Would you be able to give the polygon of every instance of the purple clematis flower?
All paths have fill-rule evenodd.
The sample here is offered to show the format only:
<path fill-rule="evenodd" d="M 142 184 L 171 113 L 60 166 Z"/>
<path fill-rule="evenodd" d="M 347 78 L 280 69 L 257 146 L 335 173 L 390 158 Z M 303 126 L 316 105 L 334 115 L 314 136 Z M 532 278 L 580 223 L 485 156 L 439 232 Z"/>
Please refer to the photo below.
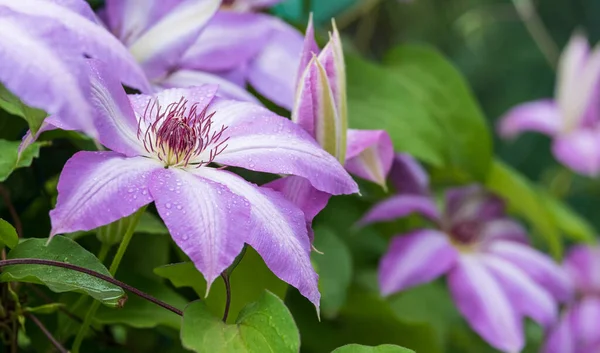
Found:
<path fill-rule="evenodd" d="M 394 155 L 392 142 L 387 132 L 380 130 L 355 130 L 347 128 L 346 78 L 341 40 L 335 24 L 329 41 L 321 51 L 314 40 L 314 32 L 311 18 L 307 29 L 300 63 L 294 107 L 292 111 L 292 120 L 315 138 L 323 148 L 343 163 L 347 171 L 362 178 L 378 183 L 385 188 L 385 180 L 390 170 Z M 315 189 L 308 181 L 293 176 L 277 180 L 268 186 L 283 193 L 289 199 L 304 210 L 309 224 L 317 213 L 325 207 L 330 195 Z"/>
<path fill-rule="evenodd" d="M 50 114 L 57 114 L 61 119 L 50 119 L 56 126 L 87 131 L 92 136 L 97 136 L 92 121 L 92 109 L 89 103 L 90 84 L 87 75 L 87 56 L 100 59 L 107 63 L 126 85 L 143 90 L 149 89 L 150 86 L 143 72 L 127 49 L 97 22 L 94 14 L 87 3 L 81 0 L 0 0 L 0 30 L 3 34 L 0 39 L 0 83 L 29 106 L 40 108 Z"/>
<path fill-rule="evenodd" d="M 524 131 L 537 131 L 553 137 L 552 151 L 556 158 L 562 163 L 577 172 L 591 176 L 597 175 L 600 171 L 600 123 L 598 91 L 598 85 L 600 77 L 600 49 L 596 48 L 591 52 L 586 38 L 576 33 L 571 39 L 560 59 L 555 96 L 554 100 L 548 99 L 531 102 L 520 105 L 509 111 L 501 120 L 499 126 L 500 134 L 505 137 L 512 137 Z"/>
<path fill-rule="evenodd" d="M 569 305 L 562 315 L 560 321 L 553 327 L 548 336 L 543 352 L 548 353 L 587 353 L 598 352 L 600 347 L 600 337 L 598 330 L 600 323 L 600 247 L 576 246 L 567 255 L 564 266 L 572 281 L 576 292 L 576 300 Z"/>
<path fill-rule="evenodd" d="M 310 263 L 310 244 L 302 211 L 275 191 L 257 186 L 228 171 L 213 166 L 234 166 L 262 172 L 298 175 L 310 181 L 316 189 L 333 194 L 357 193 L 357 185 L 333 157 L 321 149 L 311 137 L 290 121 L 252 103 L 227 100 L 215 96 L 218 87 L 211 85 L 163 91 L 153 96 L 141 95 L 126 96 L 118 80 L 108 75 L 102 65 L 92 61 L 91 68 L 93 103 L 96 107 L 95 121 L 99 134 L 99 141 L 113 151 L 105 152 L 78 152 L 66 164 L 59 179 L 56 209 L 51 211 L 52 235 L 96 228 L 132 214 L 141 207 L 153 202 L 176 243 L 191 259 L 210 285 L 232 262 L 246 242 L 256 249 L 270 269 L 281 279 L 294 286 L 318 307 L 320 297 L 317 286 L 317 276 Z"/>
<path fill-rule="evenodd" d="M 548 257 L 526 245 L 526 231 L 517 223 L 506 216 L 503 202 L 478 186 L 468 186 L 446 190 L 445 209 L 440 212 L 431 196 L 423 186 L 427 184 L 424 171 L 409 155 L 399 155 L 395 162 L 394 170 L 400 193 L 380 203 L 368 212 L 359 223 L 363 225 L 375 222 L 388 221 L 414 213 L 421 214 L 436 224 L 436 228 L 414 230 L 408 233 L 394 237 L 387 252 L 381 260 L 379 270 L 379 283 L 382 294 L 386 296 L 433 280 L 446 273 L 451 294 L 459 310 L 472 328 L 492 346 L 504 352 L 519 352 L 524 346 L 522 319 L 527 316 L 546 327 L 554 323 L 557 313 L 557 301 L 569 299 L 570 293 L 569 281 L 564 271 Z"/>
<path fill-rule="evenodd" d="M 244 89 L 247 82 L 251 83 L 259 92 L 274 102 L 291 110 L 295 78 L 294 74 L 297 66 L 302 45 L 302 37 L 298 31 L 284 22 L 270 15 L 250 11 L 271 4 L 275 1 L 269 1 L 173 0 L 148 1 L 143 4 L 135 0 L 107 0 L 105 8 L 101 14 L 109 30 L 123 42 L 138 60 L 149 78 L 157 89 L 187 87 L 210 83 L 219 84 L 221 95 L 240 100 L 257 101 L 254 97 Z"/>

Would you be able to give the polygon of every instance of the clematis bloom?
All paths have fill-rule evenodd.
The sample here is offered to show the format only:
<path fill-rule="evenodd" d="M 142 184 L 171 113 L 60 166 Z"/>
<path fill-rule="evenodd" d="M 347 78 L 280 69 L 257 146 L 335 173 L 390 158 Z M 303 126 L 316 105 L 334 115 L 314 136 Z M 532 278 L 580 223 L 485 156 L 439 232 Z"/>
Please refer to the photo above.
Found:
<path fill-rule="evenodd" d="M 393 158 L 393 146 L 389 135 L 384 130 L 355 130 L 347 128 L 347 108 L 345 67 L 341 40 L 334 22 L 330 39 L 323 50 L 319 50 L 314 38 L 314 32 L 311 17 L 307 29 L 300 63 L 292 120 L 315 138 L 323 148 L 344 164 L 347 171 L 360 177 L 377 183 L 385 188 L 387 175 L 391 167 Z M 310 224 L 314 217 L 327 203 L 329 195 L 313 188 L 309 182 L 298 177 L 286 177 L 267 185 L 281 192 L 303 209 Z"/>
<path fill-rule="evenodd" d="M 543 350 L 544 353 L 586 353 L 597 352 L 600 347 L 600 337 L 598 333 L 598 326 L 600 322 L 600 247 L 584 246 L 580 245 L 571 249 L 567 255 L 563 266 L 572 280 L 576 294 L 576 300 L 569 304 L 561 316 L 560 320 L 550 331 Z"/>
<path fill-rule="evenodd" d="M 536 131 L 551 136 L 553 140 L 552 149 L 554 155 L 558 161 L 575 171 L 590 176 L 596 176 L 600 170 L 600 123 L 598 91 L 598 87 L 600 76 L 600 48 L 596 48 L 591 52 L 586 38 L 576 33 L 571 39 L 560 59 L 554 100 L 550 99 L 545 99 L 523 104 L 512 109 L 502 117 L 499 126 L 499 133 L 505 137 L 513 137 L 524 131 Z"/>
<path fill-rule="evenodd" d="M 357 193 L 357 185 L 334 158 L 320 148 L 311 137 L 291 122 L 251 103 L 233 101 L 215 97 L 217 87 L 213 85 L 163 91 L 153 96 L 141 95 L 126 96 L 119 82 L 98 62 L 90 62 L 96 120 L 100 143 L 113 150 L 104 152 L 78 152 L 66 164 L 59 179 L 57 205 L 51 212 L 52 234 L 94 229 L 132 214 L 141 207 L 153 202 L 176 243 L 191 259 L 210 285 L 232 262 L 246 242 L 256 249 L 273 273 L 295 287 L 318 307 L 319 299 L 317 276 L 310 263 L 310 244 L 302 211 L 273 190 L 259 187 L 218 166 L 234 166 L 262 172 L 298 175 L 310 181 L 316 189 L 333 194 Z"/>
<path fill-rule="evenodd" d="M 426 182 L 425 173 L 409 155 L 399 155 L 395 162 L 395 175 L 402 177 L 395 182 L 400 186 L 400 193 L 376 205 L 359 221 L 362 225 L 395 219 L 414 213 L 420 214 L 432 221 L 436 227 L 419 229 L 394 237 L 379 266 L 379 285 L 382 294 L 386 296 L 433 280 L 446 273 L 450 292 L 459 310 L 471 327 L 493 347 L 507 353 L 520 352 L 524 345 L 522 320 L 525 315 L 546 327 L 554 323 L 557 313 L 557 301 L 566 300 L 570 297 L 569 281 L 561 268 L 545 255 L 531 248 L 528 244 L 525 230 L 517 223 L 506 216 L 503 202 L 476 185 L 450 189 L 446 193 L 444 209 L 440 211 L 427 191 L 422 187 Z M 403 184 L 409 187 L 405 190 L 401 189 Z"/>

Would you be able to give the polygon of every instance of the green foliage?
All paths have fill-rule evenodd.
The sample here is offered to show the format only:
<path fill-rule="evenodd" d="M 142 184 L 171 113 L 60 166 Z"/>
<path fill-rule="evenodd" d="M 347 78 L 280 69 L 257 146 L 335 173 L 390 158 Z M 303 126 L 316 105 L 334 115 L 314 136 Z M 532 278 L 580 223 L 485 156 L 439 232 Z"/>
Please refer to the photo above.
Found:
<path fill-rule="evenodd" d="M 107 305 L 114 307 L 119 306 L 124 295 L 123 290 L 119 287 L 92 276 L 68 269 L 42 265 L 28 265 L 14 265 L 5 267 L 0 277 L 0 281 L 6 282 L 11 281 L 26 282 L 46 285 L 51 290 L 58 293 L 73 291 L 87 294 Z M 95 256 L 73 241 L 65 237 L 57 236 L 47 245 L 47 239 L 36 238 L 26 239 L 9 252 L 8 259 L 30 258 L 60 261 L 83 267 L 105 275 L 110 276 L 108 271 Z"/>
<path fill-rule="evenodd" d="M 4 87 L 4 85 L 0 84 L 0 108 L 5 110 L 13 115 L 19 116 L 26 120 L 32 132 L 36 133 L 42 125 L 43 121 L 47 115 L 45 111 L 30 107 L 22 102 L 19 98 L 14 95 Z"/>
<path fill-rule="evenodd" d="M 351 344 L 338 348 L 331 352 L 334 353 L 414 353 L 414 351 L 401 347 L 393 345 L 382 345 L 374 347 L 364 346 L 355 344 Z"/>
<path fill-rule="evenodd" d="M 198 353 L 215 353 L 244 352 L 252 353 L 265 352 L 299 352 L 300 338 L 293 317 L 279 297 L 267 291 L 257 302 L 247 305 L 240 313 L 234 325 L 228 325 L 222 322 L 219 318 L 214 316 L 203 301 L 197 301 L 192 303 L 185 309 L 184 314 L 181 335 L 183 346 Z"/>
<path fill-rule="evenodd" d="M 6 246 L 10 248 L 14 248 L 18 243 L 18 236 L 15 229 L 11 224 L 4 220 L 0 218 L 0 248 Z"/>
<path fill-rule="evenodd" d="M 34 158 L 39 157 L 39 151 L 42 146 L 47 145 L 47 143 L 39 142 L 34 143 L 27 147 L 19 157 L 18 150 L 21 141 L 8 141 L 0 139 L 0 182 L 5 181 L 15 169 L 26 167 L 30 166 Z"/>
<path fill-rule="evenodd" d="M 230 280 L 232 296 L 228 322 L 232 322 L 237 315 L 247 303 L 258 300 L 266 289 L 283 299 L 287 289 L 287 285 L 275 276 L 266 266 L 259 254 L 251 248 L 247 248 L 245 255 L 231 275 Z M 211 312 L 215 315 L 223 315 L 226 299 L 226 293 L 224 283 L 219 279 L 214 282 L 207 297 L 205 279 L 197 270 L 191 262 L 185 262 L 159 267 L 154 270 L 157 275 L 167 279 L 176 287 L 189 287 L 194 289 L 198 296 L 202 298 Z"/>
<path fill-rule="evenodd" d="M 432 165 L 443 170 L 455 180 L 484 180 L 490 167 L 492 153 L 490 136 L 483 116 L 464 80 L 453 66 L 435 50 L 420 46 L 401 46 L 388 53 L 383 67 L 368 62 L 354 55 L 347 55 L 349 118 L 351 128 L 366 129 L 385 129 L 390 134 L 396 150 L 407 152 Z"/>

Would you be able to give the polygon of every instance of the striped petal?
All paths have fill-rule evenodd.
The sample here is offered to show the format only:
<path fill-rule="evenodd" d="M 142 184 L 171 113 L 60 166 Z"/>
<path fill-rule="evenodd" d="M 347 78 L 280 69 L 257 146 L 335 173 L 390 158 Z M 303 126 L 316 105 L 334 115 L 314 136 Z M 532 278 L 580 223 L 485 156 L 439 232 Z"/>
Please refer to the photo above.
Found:
<path fill-rule="evenodd" d="M 413 213 L 420 214 L 434 221 L 439 221 L 440 217 L 435 202 L 430 197 L 417 195 L 398 195 L 392 197 L 377 204 L 365 214 L 365 215 L 359 222 L 360 225 L 364 225 L 376 222 L 390 221 L 407 216 Z"/>
<path fill-rule="evenodd" d="M 386 178 L 391 168 L 394 156 L 393 144 L 387 132 L 382 130 L 357 130 L 349 129 L 347 137 L 347 150 L 345 167 L 349 172 L 358 176 L 376 183 L 387 189 L 386 182 Z"/>

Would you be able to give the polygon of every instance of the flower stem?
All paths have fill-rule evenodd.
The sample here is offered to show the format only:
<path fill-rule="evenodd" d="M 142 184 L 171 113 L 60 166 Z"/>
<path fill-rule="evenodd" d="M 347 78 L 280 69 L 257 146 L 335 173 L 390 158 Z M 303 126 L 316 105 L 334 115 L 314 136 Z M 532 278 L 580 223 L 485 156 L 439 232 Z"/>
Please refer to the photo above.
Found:
<path fill-rule="evenodd" d="M 109 271 L 112 276 L 115 276 L 122 259 L 131 240 L 135 231 L 137 225 L 141 216 L 146 210 L 147 206 L 142 206 L 137 212 L 133 214 L 131 223 L 129 225 L 110 266 Z M 100 305 L 100 301 L 94 301 L 86 315 L 83 323 L 75 338 L 72 348 L 72 353 L 79 353 L 79 349 L 81 345 L 96 312 Z M 100 255 L 102 255 L 102 248 Z"/>
<path fill-rule="evenodd" d="M 229 274 L 225 272 L 224 271 L 221 275 L 221 276 L 224 282 L 226 293 L 226 300 L 224 312 L 222 320 L 225 324 L 226 323 L 228 316 L 230 308 L 231 300 L 231 288 Z"/>
<path fill-rule="evenodd" d="M 37 317 L 32 314 L 28 313 L 27 316 L 30 319 L 38 326 L 43 333 L 59 352 L 64 353 L 69 353 L 65 347 L 63 347 L 61 343 L 54 337 Z"/>

